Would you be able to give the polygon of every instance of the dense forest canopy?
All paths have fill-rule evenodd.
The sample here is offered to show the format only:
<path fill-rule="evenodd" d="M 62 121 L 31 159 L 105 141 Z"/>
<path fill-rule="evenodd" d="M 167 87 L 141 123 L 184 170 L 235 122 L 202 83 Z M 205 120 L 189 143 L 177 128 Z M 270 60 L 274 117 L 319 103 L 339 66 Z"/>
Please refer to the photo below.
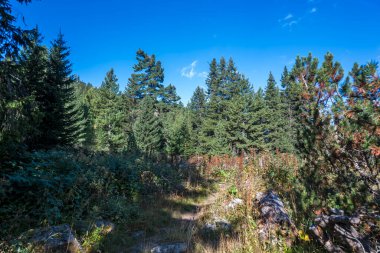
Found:
<path fill-rule="evenodd" d="M 329 207 L 342 209 L 351 215 L 359 210 L 365 214 L 378 214 L 380 202 L 380 82 L 377 61 L 355 65 L 346 71 L 329 51 L 322 60 L 311 55 L 298 56 L 290 69 L 285 67 L 280 81 L 269 72 L 265 88 L 254 89 L 250 81 L 238 68 L 233 58 L 211 59 L 204 88 L 197 87 L 187 105 L 183 105 L 174 85 L 165 82 L 165 62 L 161 62 L 152 52 L 137 50 L 135 64 L 125 89 L 121 91 L 117 75 L 111 67 L 100 86 L 93 86 L 73 73 L 69 44 L 61 32 L 49 46 L 43 44 L 40 29 L 24 30 L 16 26 L 11 6 L 7 0 L 0 0 L 0 203 L 0 220 L 19 220 L 22 225 L 2 224 L 1 236 L 10 231 L 15 234 L 29 222 L 34 225 L 54 225 L 72 218 L 81 219 L 87 215 L 88 210 L 81 213 L 74 210 L 83 210 L 84 200 L 93 198 L 92 191 L 96 188 L 100 197 L 112 194 L 127 201 L 159 191 L 151 185 L 144 185 L 139 180 L 146 180 L 167 190 L 177 178 L 172 173 L 183 176 L 177 169 L 178 162 L 190 157 L 254 157 L 261 154 L 286 155 L 299 159 L 301 165 L 295 174 L 290 167 L 265 172 L 271 188 L 281 192 L 281 186 L 291 185 L 292 193 L 284 191 L 282 197 L 290 195 L 299 200 L 292 208 L 303 215 L 297 222 L 311 222 L 307 217 L 316 210 Z M 367 239 L 378 245 L 379 229 L 367 229 Z M 162 160 L 175 167 L 158 165 Z M 118 212 L 116 221 L 123 222 Z M 94 187 L 96 179 L 101 186 Z"/>

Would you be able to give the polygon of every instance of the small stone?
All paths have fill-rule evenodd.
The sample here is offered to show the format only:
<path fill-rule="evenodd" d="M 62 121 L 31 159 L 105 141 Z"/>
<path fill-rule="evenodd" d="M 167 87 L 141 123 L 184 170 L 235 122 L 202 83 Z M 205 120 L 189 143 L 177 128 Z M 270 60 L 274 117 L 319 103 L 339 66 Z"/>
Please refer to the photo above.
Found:
<path fill-rule="evenodd" d="M 236 207 L 244 204 L 244 201 L 242 199 L 236 198 L 234 199 L 230 202 L 229 203 L 226 207 L 226 209 L 235 209 Z"/>
<path fill-rule="evenodd" d="M 151 250 L 151 253 L 183 253 L 187 251 L 187 247 L 188 248 L 186 243 L 174 243 L 172 244 L 165 244 L 159 245 L 155 247 Z"/>
<path fill-rule="evenodd" d="M 220 230 L 229 231 L 233 228 L 232 227 L 231 223 L 224 219 L 218 218 L 213 218 L 215 219 L 211 222 L 204 225 L 204 229 L 206 230 L 215 231 Z"/>

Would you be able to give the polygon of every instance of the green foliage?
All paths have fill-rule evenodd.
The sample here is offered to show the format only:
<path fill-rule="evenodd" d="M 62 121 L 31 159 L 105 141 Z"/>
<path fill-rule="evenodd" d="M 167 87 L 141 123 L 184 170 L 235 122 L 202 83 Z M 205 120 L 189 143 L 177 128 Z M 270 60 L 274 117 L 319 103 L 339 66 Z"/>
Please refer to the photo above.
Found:
<path fill-rule="evenodd" d="M 2 238 L 23 232 L 29 228 L 66 223 L 70 224 L 82 220 L 108 219 L 118 223 L 132 223 L 139 215 L 137 203 L 141 196 L 152 197 L 156 194 L 172 191 L 181 179 L 181 174 L 169 164 L 159 163 L 142 156 L 136 156 L 110 155 L 98 153 L 86 154 L 82 152 L 72 152 L 61 150 L 51 150 L 53 151 L 27 153 L 22 161 L 9 162 L 1 165 L 2 177 L 2 183 L 0 189 L 0 200 L 2 204 L 0 208 Z"/>
<path fill-rule="evenodd" d="M 84 236 L 82 245 L 84 249 L 86 249 L 87 252 L 95 252 L 99 250 L 102 245 L 102 241 L 104 238 L 105 237 L 103 233 L 102 232 L 102 228 L 97 228 L 87 233 L 85 237 Z"/>
<path fill-rule="evenodd" d="M 149 96 L 143 99 L 139 107 L 139 113 L 135 123 L 133 127 L 134 134 L 136 138 L 136 142 L 140 150 L 150 155 L 156 152 L 160 152 L 164 145 L 163 126 L 156 106 L 158 102 Z"/>
<path fill-rule="evenodd" d="M 177 110 L 170 113 L 165 117 L 164 126 L 165 145 L 165 149 L 166 153 L 172 156 L 181 155 L 185 154 L 188 148 L 189 134 L 189 129 L 187 117 L 182 110 Z"/>
<path fill-rule="evenodd" d="M 95 135 L 95 143 L 96 149 L 101 151 L 120 152 L 127 149 L 127 131 L 125 122 L 127 118 L 126 107 L 124 109 L 123 100 L 119 93 L 119 86 L 117 82 L 118 81 L 113 69 L 111 69 L 106 75 L 105 79 L 99 89 L 94 90 L 94 95 L 92 100 L 90 109 L 92 109 Z"/>

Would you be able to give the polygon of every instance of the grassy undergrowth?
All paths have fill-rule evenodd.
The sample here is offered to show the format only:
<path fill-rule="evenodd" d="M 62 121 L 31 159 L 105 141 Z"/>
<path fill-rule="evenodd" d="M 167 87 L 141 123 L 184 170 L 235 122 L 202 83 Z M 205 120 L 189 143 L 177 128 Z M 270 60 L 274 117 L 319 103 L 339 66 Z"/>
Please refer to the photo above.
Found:
<path fill-rule="evenodd" d="M 157 232 L 159 228 L 170 226 L 176 220 L 172 216 L 173 210 L 191 210 L 194 203 L 207 195 L 205 184 L 210 184 L 197 173 L 197 168 L 185 163 L 178 166 L 165 161 L 136 154 L 122 154 L 114 155 L 99 153 L 87 153 L 83 151 L 71 152 L 64 150 L 53 150 L 29 153 L 16 162 L 1 163 L 0 208 L 0 251 L 11 251 L 21 249 L 11 247 L 18 244 L 17 238 L 20 234 L 30 229 L 62 224 L 68 224 L 73 227 L 88 249 L 93 248 L 89 245 L 111 252 L 115 244 L 124 247 L 132 244 L 135 240 L 129 236 L 134 231 L 143 231 L 148 236 Z M 117 230 L 109 237 L 80 231 L 96 220 L 108 220 L 116 224 Z"/>
<path fill-rule="evenodd" d="M 39 227 L 69 223 L 87 252 L 122 252 L 135 247 L 149 247 L 152 243 L 181 242 L 188 242 L 190 252 L 217 252 L 221 253 L 250 252 L 322 252 L 322 250 L 309 240 L 297 239 L 290 246 L 286 244 L 286 238 L 280 238 L 273 244 L 259 242 L 258 214 L 254 199 L 258 192 L 273 189 L 277 191 L 284 202 L 291 217 L 295 222 L 298 229 L 307 235 L 307 227 L 310 218 L 300 206 L 308 204 L 307 199 L 297 198 L 301 185 L 294 184 L 301 163 L 296 157 L 280 154 L 263 154 L 259 156 L 243 157 L 207 157 L 197 158 L 197 163 L 188 162 L 175 165 L 166 162 L 137 155 L 109 155 L 97 153 L 69 152 L 62 150 L 31 153 L 18 163 L 2 164 L 2 186 L 0 190 L 2 204 L 0 208 L 1 222 L 1 248 L 2 252 L 23 251 L 16 239 L 22 232 Z M 231 223 L 232 231 L 218 231 L 212 234 L 204 233 L 203 225 L 216 217 L 226 219 Z M 97 230 L 87 230 L 95 220 L 107 220 L 116 224 L 115 230 L 107 235 Z M 244 204 L 228 211 L 225 207 L 234 198 L 242 199 Z M 184 219 L 193 213 L 197 214 L 194 221 Z"/>

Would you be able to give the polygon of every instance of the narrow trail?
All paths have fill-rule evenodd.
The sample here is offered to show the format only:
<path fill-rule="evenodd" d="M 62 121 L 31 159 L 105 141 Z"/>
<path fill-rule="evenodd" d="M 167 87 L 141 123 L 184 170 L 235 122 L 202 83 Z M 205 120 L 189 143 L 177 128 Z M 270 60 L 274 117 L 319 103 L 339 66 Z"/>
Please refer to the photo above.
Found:
<path fill-rule="evenodd" d="M 130 248 L 128 252 L 136 253 L 140 253 L 151 252 L 150 250 L 161 243 L 171 243 L 164 236 L 171 233 L 176 233 L 176 231 L 184 231 L 190 235 L 189 237 L 190 239 L 194 228 L 199 220 L 203 217 L 205 208 L 213 204 L 221 197 L 221 193 L 225 192 L 228 187 L 228 183 L 219 183 L 216 191 L 209 194 L 206 198 L 202 199 L 199 203 L 195 203 L 195 207 L 193 211 L 183 212 L 177 213 L 177 218 L 178 222 L 172 226 L 160 228 L 158 233 L 148 237 L 144 238 L 131 248 Z M 173 243 L 179 240 L 174 240 Z M 190 243 L 188 241 L 183 243 Z"/>
<path fill-rule="evenodd" d="M 208 196 L 199 203 L 197 204 L 196 209 L 195 211 L 191 212 L 185 212 L 181 214 L 180 219 L 183 221 L 196 221 L 203 216 L 203 209 L 206 207 L 211 205 L 215 203 L 220 196 L 220 193 L 225 191 L 228 187 L 226 183 L 220 183 L 216 192 L 214 192 Z"/>

